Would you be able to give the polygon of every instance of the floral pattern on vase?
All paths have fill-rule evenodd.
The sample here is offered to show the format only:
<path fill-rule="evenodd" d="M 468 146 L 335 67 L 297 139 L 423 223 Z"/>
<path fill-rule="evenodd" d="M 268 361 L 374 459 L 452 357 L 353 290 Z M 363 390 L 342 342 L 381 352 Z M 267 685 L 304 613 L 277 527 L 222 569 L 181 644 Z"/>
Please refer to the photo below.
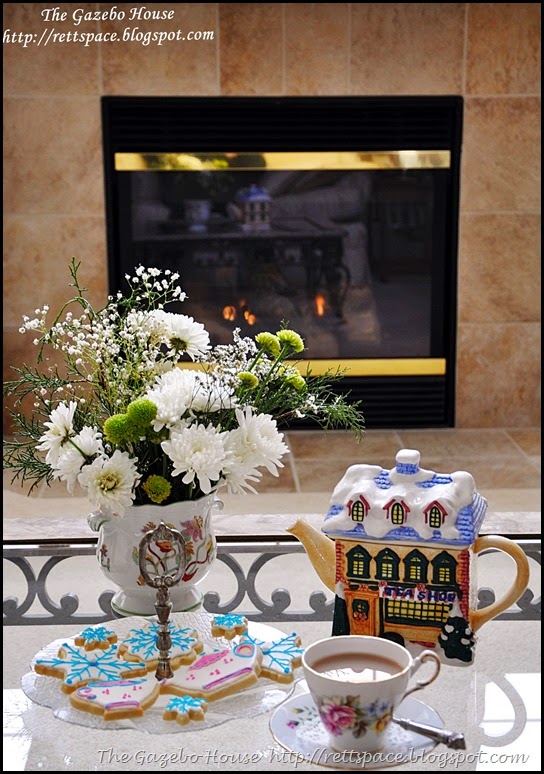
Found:
<path fill-rule="evenodd" d="M 211 522 L 211 514 L 214 507 L 220 507 L 220 501 L 212 494 L 198 500 L 177 502 L 168 506 L 146 505 L 128 507 L 121 518 L 98 510 L 89 516 L 89 526 L 100 534 L 96 552 L 100 568 L 105 576 L 120 588 L 113 598 L 112 607 L 118 615 L 155 615 L 156 591 L 145 585 L 139 569 L 138 556 L 140 542 L 147 532 L 154 529 L 163 521 L 166 525 L 180 531 L 185 541 L 185 570 L 181 583 L 170 591 L 174 612 L 181 612 L 198 608 L 203 596 L 196 586 L 207 574 L 216 556 L 216 542 Z M 168 541 L 150 544 L 147 553 L 147 570 L 152 575 L 174 574 L 182 558 Z"/>

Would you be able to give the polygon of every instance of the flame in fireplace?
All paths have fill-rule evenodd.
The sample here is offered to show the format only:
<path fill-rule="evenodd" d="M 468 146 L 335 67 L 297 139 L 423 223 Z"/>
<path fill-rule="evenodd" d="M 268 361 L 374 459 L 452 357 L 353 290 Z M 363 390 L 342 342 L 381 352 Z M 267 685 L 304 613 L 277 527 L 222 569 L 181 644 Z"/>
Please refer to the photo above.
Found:
<path fill-rule="evenodd" d="M 256 316 L 247 305 L 245 299 L 243 299 L 238 302 L 238 306 L 246 322 L 250 325 L 254 325 L 256 322 Z M 233 321 L 236 319 L 238 310 L 235 305 L 228 305 L 222 308 L 222 315 L 225 320 L 229 321 Z"/>
<path fill-rule="evenodd" d="M 245 309 L 243 314 L 244 318 L 249 325 L 254 325 L 256 321 L 256 317 L 249 309 Z"/>
<path fill-rule="evenodd" d="M 317 294 L 314 300 L 315 302 L 316 313 L 318 317 L 323 317 L 325 313 L 325 309 L 326 305 L 325 299 L 323 295 Z"/>

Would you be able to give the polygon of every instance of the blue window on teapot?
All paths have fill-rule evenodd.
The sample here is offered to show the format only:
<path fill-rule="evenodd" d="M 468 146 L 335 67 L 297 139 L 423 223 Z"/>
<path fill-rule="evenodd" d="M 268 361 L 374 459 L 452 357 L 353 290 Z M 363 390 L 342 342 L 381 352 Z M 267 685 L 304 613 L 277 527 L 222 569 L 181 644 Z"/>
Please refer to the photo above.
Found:
<path fill-rule="evenodd" d="M 432 582 L 436 584 L 450 584 L 455 583 L 456 577 L 456 568 L 457 562 L 451 555 L 444 551 L 439 554 L 432 560 L 433 570 L 433 577 Z"/>
<path fill-rule="evenodd" d="M 399 559 L 397 555 L 389 549 L 387 548 L 378 553 L 375 560 L 376 561 L 377 569 L 376 577 L 381 580 L 399 580 Z"/>
<path fill-rule="evenodd" d="M 429 563 L 425 556 L 418 550 L 413 550 L 404 558 L 405 572 L 404 580 L 412 582 L 426 582 L 427 578 L 427 572 Z"/>

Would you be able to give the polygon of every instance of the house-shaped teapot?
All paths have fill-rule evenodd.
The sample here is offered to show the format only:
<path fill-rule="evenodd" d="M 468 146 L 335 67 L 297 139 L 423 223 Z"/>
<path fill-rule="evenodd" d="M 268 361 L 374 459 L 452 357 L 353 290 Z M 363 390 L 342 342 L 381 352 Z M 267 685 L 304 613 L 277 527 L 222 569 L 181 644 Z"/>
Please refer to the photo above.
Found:
<path fill-rule="evenodd" d="M 351 466 L 334 489 L 322 531 L 330 540 L 320 543 L 318 534 L 312 536 L 297 523 L 290 531 L 304 543 L 310 556 L 328 557 L 327 562 L 334 565 L 334 577 L 319 573 L 336 595 L 332 635 L 351 634 L 381 636 L 403 644 L 435 649 L 446 662 L 470 663 L 473 658 L 474 632 L 519 598 L 528 584 L 528 562 L 521 548 L 505 538 L 495 536 L 477 538 L 487 509 L 487 502 L 477 490 L 473 476 L 467 472 L 440 473 L 420 467 L 420 452 L 403 448 L 396 456 L 396 465 L 390 470 L 377 465 L 361 464 Z M 516 582 L 505 596 L 483 611 L 477 611 L 477 590 L 474 574 L 475 554 L 489 547 L 499 548 L 513 556 L 517 566 Z M 318 545 L 318 551 L 310 551 L 309 543 Z M 319 561 L 313 561 L 318 570 Z"/>

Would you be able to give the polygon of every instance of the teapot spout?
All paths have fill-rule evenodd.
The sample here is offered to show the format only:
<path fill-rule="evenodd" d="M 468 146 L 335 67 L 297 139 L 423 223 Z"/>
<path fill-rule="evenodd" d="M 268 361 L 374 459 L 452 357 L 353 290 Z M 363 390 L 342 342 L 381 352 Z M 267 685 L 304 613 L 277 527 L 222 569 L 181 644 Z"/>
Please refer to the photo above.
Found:
<path fill-rule="evenodd" d="M 286 531 L 292 534 L 302 543 L 311 562 L 319 577 L 328 589 L 335 592 L 335 546 L 334 541 L 329 538 L 310 524 L 307 520 L 299 519 Z"/>

